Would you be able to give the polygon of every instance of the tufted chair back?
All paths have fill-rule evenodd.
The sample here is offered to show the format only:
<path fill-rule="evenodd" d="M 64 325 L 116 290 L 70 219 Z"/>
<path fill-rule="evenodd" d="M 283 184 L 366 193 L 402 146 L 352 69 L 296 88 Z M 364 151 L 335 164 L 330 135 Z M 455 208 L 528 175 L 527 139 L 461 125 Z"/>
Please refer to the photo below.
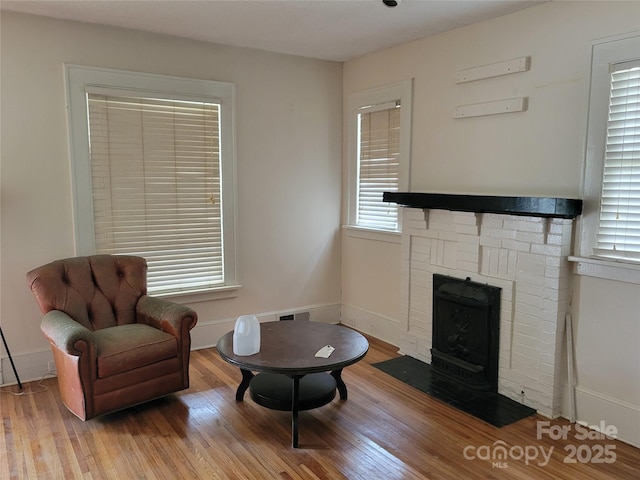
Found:
<path fill-rule="evenodd" d="M 143 257 L 116 255 L 95 255 L 88 257 L 78 257 L 58 260 L 28 272 L 27 279 L 43 314 L 55 309 L 64 312 L 86 328 L 94 331 L 119 325 L 136 323 L 136 305 L 139 298 L 146 293 L 147 264 Z"/>

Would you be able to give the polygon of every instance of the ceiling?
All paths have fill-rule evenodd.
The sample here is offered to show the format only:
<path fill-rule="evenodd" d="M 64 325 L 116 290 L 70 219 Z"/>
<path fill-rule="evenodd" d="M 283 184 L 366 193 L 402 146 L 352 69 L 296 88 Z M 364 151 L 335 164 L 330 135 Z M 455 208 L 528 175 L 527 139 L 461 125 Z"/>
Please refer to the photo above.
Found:
<path fill-rule="evenodd" d="M 254 48 L 274 52 L 337 61 L 343 61 L 379 50 L 462 26 L 511 13 L 549 1 L 509 0 L 398 0 L 398 5 L 390 9 L 380 0 L 87 0 L 0 0 L 0 8 L 4 11 L 12 11 L 133 29 L 234 46 Z"/>

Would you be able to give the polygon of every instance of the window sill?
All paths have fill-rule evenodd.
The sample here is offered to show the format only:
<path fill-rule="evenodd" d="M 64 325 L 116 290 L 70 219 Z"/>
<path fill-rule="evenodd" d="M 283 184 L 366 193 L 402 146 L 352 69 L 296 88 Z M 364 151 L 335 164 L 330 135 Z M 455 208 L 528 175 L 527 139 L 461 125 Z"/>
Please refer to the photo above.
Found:
<path fill-rule="evenodd" d="M 397 244 L 401 244 L 401 232 L 396 232 L 371 229 L 360 227 L 346 225 L 342 227 L 345 232 L 346 236 L 351 237 Z"/>
<path fill-rule="evenodd" d="M 151 295 L 171 301 L 180 304 L 187 304 L 218 300 L 237 297 L 242 286 L 243 285 L 231 285 L 227 286 L 221 287 L 201 291 L 180 293 L 175 293 L 160 295 Z"/>
<path fill-rule="evenodd" d="M 640 285 L 640 264 L 635 264 L 609 259 L 569 256 L 569 261 L 574 262 L 574 273 L 587 276 L 636 284 Z"/>

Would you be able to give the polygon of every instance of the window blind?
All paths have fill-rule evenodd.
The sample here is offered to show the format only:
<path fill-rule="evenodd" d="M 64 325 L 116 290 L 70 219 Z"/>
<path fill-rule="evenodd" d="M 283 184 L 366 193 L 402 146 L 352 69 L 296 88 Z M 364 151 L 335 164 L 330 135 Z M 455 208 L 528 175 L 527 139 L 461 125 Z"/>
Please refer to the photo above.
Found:
<path fill-rule="evenodd" d="M 610 96 L 601 203 L 601 209 L 597 239 L 596 254 L 613 257 L 640 259 L 640 60 L 616 65 L 612 68 Z"/>
<path fill-rule="evenodd" d="M 382 108 L 368 108 L 359 113 L 359 117 L 357 210 L 357 225 L 363 227 L 395 231 L 398 227 L 398 210 L 397 205 L 382 201 L 383 192 L 388 191 L 393 192 L 398 190 L 400 171 L 399 157 L 400 153 L 400 105 L 395 103 Z"/>
<path fill-rule="evenodd" d="M 145 257 L 148 264 L 148 291 L 155 294 L 200 290 L 224 284 L 222 229 L 220 148 L 220 106 L 214 103 L 185 101 L 157 98 L 137 98 L 88 93 L 88 102 L 95 247 L 96 253 L 131 254 Z"/>

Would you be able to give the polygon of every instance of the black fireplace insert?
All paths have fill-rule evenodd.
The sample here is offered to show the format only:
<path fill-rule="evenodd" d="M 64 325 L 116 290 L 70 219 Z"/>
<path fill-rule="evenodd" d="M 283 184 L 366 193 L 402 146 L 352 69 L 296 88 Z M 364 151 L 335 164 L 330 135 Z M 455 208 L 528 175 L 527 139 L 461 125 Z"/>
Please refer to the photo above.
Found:
<path fill-rule="evenodd" d="M 499 335 L 500 311 L 500 288 L 463 279 L 433 274 L 433 296 L 432 367 L 433 373 L 472 389 L 497 393 L 498 385 Z"/>

